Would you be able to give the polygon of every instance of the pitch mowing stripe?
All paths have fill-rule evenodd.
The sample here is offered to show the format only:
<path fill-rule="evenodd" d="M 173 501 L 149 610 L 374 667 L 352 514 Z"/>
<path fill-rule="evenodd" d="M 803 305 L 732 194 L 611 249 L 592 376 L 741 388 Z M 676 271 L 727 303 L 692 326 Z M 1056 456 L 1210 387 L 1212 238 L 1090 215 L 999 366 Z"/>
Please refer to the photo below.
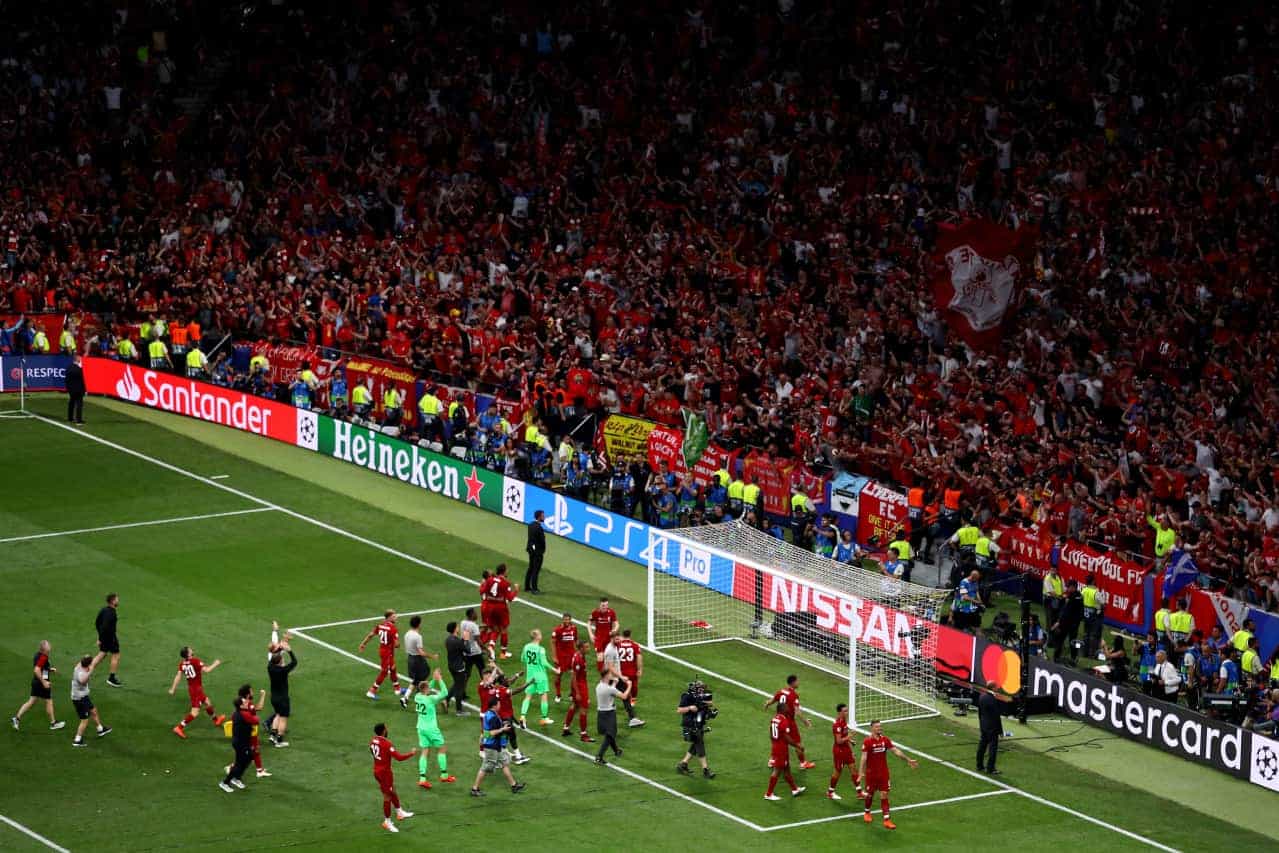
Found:
<path fill-rule="evenodd" d="M 765 832 L 767 828 L 727 811 L 698 799 L 620 765 L 611 762 L 606 765 L 608 769 L 645 784 L 698 807 L 705 809 L 757 832 Z M 292 629 L 295 636 L 300 637 L 347 658 L 378 670 L 379 665 L 339 647 L 313 637 L 297 629 Z M 521 731 L 521 736 L 528 735 L 535 737 L 571 754 L 594 762 L 594 755 L 575 748 L 554 737 L 545 734 L 532 728 Z M 479 711 L 478 706 L 466 702 L 466 707 Z M 399 680 L 410 681 L 407 675 L 399 674 Z"/>
<path fill-rule="evenodd" d="M 59 845 L 25 826 L 3 815 L 0 815 L 0 821 L 49 848 L 60 853 L 71 853 L 68 849 Z"/>
<path fill-rule="evenodd" d="M 271 507 L 254 507 L 256 508 L 216 513 L 145 521 L 63 531 L 59 531 L 5 538 L 0 540 L 1 544 L 108 531 L 204 520 L 274 511 Z"/>
<path fill-rule="evenodd" d="M 67 424 L 41 415 L 35 415 L 38 419 L 50 425 L 82 436 L 94 442 L 235 495 L 399 558 L 468 584 L 474 584 L 475 580 L 367 538 L 247 493 Z M 965 775 L 980 779 L 999 788 L 1006 789 L 1033 801 L 1168 853 L 1182 853 L 1176 849 L 1115 825 L 1005 783 L 995 780 L 949 761 L 912 749 L 914 753 Z M 772 697 L 771 693 L 701 667 L 696 667 L 684 660 L 656 649 L 649 649 L 654 653 L 758 695 Z M 517 597 L 517 602 L 556 617 L 563 615 L 553 609 Z M 673 793 L 713 810 L 716 808 L 672 790 Z M 813 716 L 830 721 L 830 716 L 810 711 Z M 734 821 L 749 823 L 735 816 L 730 816 Z M 761 832 L 765 828 L 751 824 Z M 562 747 L 558 741 L 551 741 Z M 906 744 L 898 744 L 908 749 Z"/>

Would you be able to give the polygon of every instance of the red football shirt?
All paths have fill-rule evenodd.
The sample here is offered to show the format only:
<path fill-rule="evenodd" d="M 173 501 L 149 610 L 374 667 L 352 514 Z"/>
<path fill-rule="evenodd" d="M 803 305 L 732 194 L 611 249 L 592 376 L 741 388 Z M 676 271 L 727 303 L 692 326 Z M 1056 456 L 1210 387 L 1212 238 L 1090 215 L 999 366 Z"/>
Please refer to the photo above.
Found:
<path fill-rule="evenodd" d="M 203 693 L 202 682 L 203 663 L 198 657 L 192 656 L 180 662 L 178 669 L 186 679 L 188 690 L 193 694 Z"/>
<path fill-rule="evenodd" d="M 777 704 L 778 712 L 794 718 L 799 706 L 799 697 L 797 691 L 790 687 L 787 687 L 780 690 L 775 693 L 773 699 Z"/>
<path fill-rule="evenodd" d="M 640 652 L 637 644 L 629 638 L 622 638 L 617 641 L 618 658 L 622 675 L 629 679 L 636 677 Z"/>
<path fill-rule="evenodd" d="M 391 759 L 404 760 L 410 756 L 398 753 L 389 739 L 375 735 L 369 743 L 369 749 L 373 757 L 375 775 L 391 772 Z"/>
<path fill-rule="evenodd" d="M 567 662 L 572 660 L 578 639 L 577 626 L 572 624 L 566 626 L 561 623 L 552 630 L 552 640 L 557 662 Z"/>
<path fill-rule="evenodd" d="M 794 720 L 782 713 L 776 713 L 770 723 L 771 755 L 771 765 L 779 767 L 787 765 L 789 761 L 789 749 L 797 733 Z"/>
<path fill-rule="evenodd" d="M 615 611 L 611 608 L 597 608 L 591 613 L 589 622 L 594 632 L 596 651 L 602 651 L 607 644 L 613 627 L 617 620 Z"/>
<path fill-rule="evenodd" d="M 847 738 L 849 734 L 849 728 L 847 720 L 836 719 L 832 725 L 832 732 L 834 740 L 833 747 L 833 752 L 837 754 L 851 755 L 851 742 L 845 739 L 841 745 L 841 739 Z"/>
<path fill-rule="evenodd" d="M 398 630 L 396 625 L 389 620 L 385 620 L 376 627 L 376 634 L 379 644 L 379 652 L 382 658 L 393 658 L 398 636 Z"/>
<path fill-rule="evenodd" d="M 492 604 L 504 605 L 516 597 L 513 588 L 505 575 L 489 577 L 480 588 L 485 600 Z"/>
<path fill-rule="evenodd" d="M 863 740 L 862 751 L 867 757 L 866 764 L 866 774 L 872 777 L 887 778 L 889 774 L 887 762 L 887 754 L 893 747 L 892 741 L 884 736 L 878 737 L 868 737 Z"/>
<path fill-rule="evenodd" d="M 578 690 L 585 692 L 587 689 L 587 670 L 585 660 L 581 653 L 575 653 L 570 666 L 571 668 L 573 681 Z"/>

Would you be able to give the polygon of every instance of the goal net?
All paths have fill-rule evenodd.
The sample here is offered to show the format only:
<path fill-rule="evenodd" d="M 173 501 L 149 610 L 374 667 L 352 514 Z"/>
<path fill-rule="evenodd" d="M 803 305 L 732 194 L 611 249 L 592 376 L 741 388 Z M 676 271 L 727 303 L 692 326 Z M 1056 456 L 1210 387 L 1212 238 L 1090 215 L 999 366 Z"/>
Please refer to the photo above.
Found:
<path fill-rule="evenodd" d="M 925 717 L 936 715 L 936 617 L 947 592 L 900 581 L 875 571 L 840 563 L 802 549 L 739 522 L 673 530 L 650 529 L 648 548 L 648 638 L 655 651 L 731 641 L 745 644 L 765 653 L 796 660 L 848 681 L 850 719 L 854 724 Z"/>

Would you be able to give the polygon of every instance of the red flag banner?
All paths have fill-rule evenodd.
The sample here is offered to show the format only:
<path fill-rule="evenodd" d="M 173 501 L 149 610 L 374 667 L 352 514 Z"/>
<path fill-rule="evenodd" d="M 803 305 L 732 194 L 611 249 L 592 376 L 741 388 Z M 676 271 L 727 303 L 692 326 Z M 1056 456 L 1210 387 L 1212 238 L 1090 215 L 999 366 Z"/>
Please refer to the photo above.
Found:
<path fill-rule="evenodd" d="M 939 233 L 934 259 L 938 269 L 933 283 L 937 309 L 957 335 L 975 348 L 990 349 L 996 347 L 1002 337 L 1004 324 L 1016 305 L 1019 279 L 1024 276 L 1031 254 L 1033 229 L 1025 228 L 1013 231 L 988 220 L 970 220 L 957 228 Z"/>

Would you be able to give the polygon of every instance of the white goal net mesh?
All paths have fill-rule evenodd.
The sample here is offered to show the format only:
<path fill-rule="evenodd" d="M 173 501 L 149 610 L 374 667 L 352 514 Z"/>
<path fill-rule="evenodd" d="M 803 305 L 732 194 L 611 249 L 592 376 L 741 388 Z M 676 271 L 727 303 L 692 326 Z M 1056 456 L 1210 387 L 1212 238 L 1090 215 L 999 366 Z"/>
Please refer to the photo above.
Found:
<path fill-rule="evenodd" d="M 936 714 L 935 689 L 936 618 L 947 591 L 907 583 L 856 565 L 842 564 L 804 550 L 738 522 L 667 531 L 651 529 L 649 545 L 649 638 L 654 648 L 665 649 L 732 641 L 795 660 L 849 681 L 850 715 L 858 725 L 879 720 L 907 719 Z"/>

